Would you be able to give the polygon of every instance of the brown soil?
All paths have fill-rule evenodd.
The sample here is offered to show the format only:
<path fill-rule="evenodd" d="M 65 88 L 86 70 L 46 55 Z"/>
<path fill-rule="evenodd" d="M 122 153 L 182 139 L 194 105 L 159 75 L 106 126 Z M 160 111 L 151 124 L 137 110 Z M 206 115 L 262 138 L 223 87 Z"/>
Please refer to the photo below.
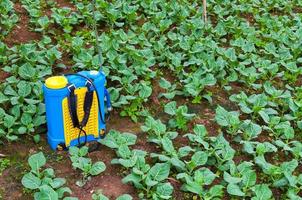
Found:
<path fill-rule="evenodd" d="M 64 64 L 65 66 L 65 68 L 63 68 L 53 67 L 53 74 L 55 75 L 59 74 L 63 74 L 70 73 L 71 71 L 71 69 L 73 65 L 72 60 L 69 56 L 68 53 L 67 53 L 60 49 L 61 52 L 63 52 L 61 60 L 57 61 L 54 66 L 57 66 L 59 64 Z"/>
<path fill-rule="evenodd" d="M 293 11 L 295 12 L 293 13 L 302 13 L 302 7 L 296 6 L 298 7 L 295 7 Z"/>
<path fill-rule="evenodd" d="M 11 47 L 11 46 L 24 43 L 31 41 L 38 40 L 40 40 L 41 36 L 41 35 L 35 32 L 30 31 L 29 24 L 29 18 L 26 11 L 19 2 L 17 2 L 14 7 L 16 11 L 19 16 L 19 22 L 12 31 L 4 40 L 4 41 L 7 45 Z"/>
<path fill-rule="evenodd" d="M 33 198 L 30 195 L 22 193 L 22 186 L 23 185 L 19 184 L 19 179 L 17 183 L 14 179 L 14 174 L 18 173 L 22 173 L 22 172 L 14 170 L 5 170 L 2 174 L 0 178 L 0 186 L 1 184 L 0 190 L 0 194 L 2 194 L 3 195 L 2 198 L 6 200 L 18 200 L 20 199 L 25 200 L 29 200 Z M 11 178 L 6 178 L 6 177 L 10 177 Z M 4 194 L 1 193 L 1 191 L 4 193 Z"/>
<path fill-rule="evenodd" d="M 68 0 L 54 0 L 57 2 L 57 6 L 60 7 L 68 7 L 72 9 L 73 10 L 74 10 L 76 9 L 75 5 Z"/>
<path fill-rule="evenodd" d="M 152 87 L 153 85 L 152 90 L 151 99 L 154 104 L 158 106 L 160 105 L 160 102 L 158 97 L 160 93 L 164 92 L 164 88 L 163 90 L 159 85 L 159 80 L 157 79 L 153 79 L 152 82 Z"/>
<path fill-rule="evenodd" d="M 297 80 L 295 81 L 294 86 L 299 87 L 302 86 L 302 77 L 301 76 L 298 76 Z M 302 9 L 301 9 L 302 10 Z M 302 12 L 302 11 L 301 12 Z"/>
<path fill-rule="evenodd" d="M 181 189 L 182 183 L 176 179 L 170 177 L 169 179 L 168 177 L 168 183 L 169 181 L 172 186 L 173 186 L 174 190 L 173 195 L 175 199 L 176 200 L 181 200 L 192 199 L 192 194 L 182 192 Z"/>
<path fill-rule="evenodd" d="M 5 72 L 0 69 L 0 83 L 3 82 L 4 82 L 4 80 L 10 76 L 10 74 L 6 72 Z"/>
<path fill-rule="evenodd" d="M 157 152 L 158 154 L 159 150 L 156 146 L 156 145 L 153 144 L 146 141 L 148 140 L 147 133 L 146 133 L 141 132 L 137 134 L 137 141 L 135 145 L 132 147 L 135 149 L 143 150 L 149 153 L 153 153 Z"/>
<path fill-rule="evenodd" d="M 61 8 L 66 7 L 71 8 L 72 11 L 76 11 L 76 7 L 73 3 L 68 0 L 54 0 L 55 4 L 55 7 Z M 47 17 L 51 17 L 52 12 L 50 8 L 45 8 L 43 11 L 44 15 L 49 16 Z"/>
<path fill-rule="evenodd" d="M 102 146 L 101 147 L 100 151 L 96 151 L 89 154 L 89 157 L 92 158 L 93 162 L 102 161 L 106 164 L 106 168 L 105 172 L 98 176 L 92 177 L 92 179 L 87 182 L 85 186 L 81 188 L 76 185 L 74 181 L 78 180 L 81 175 L 78 170 L 77 172 L 71 168 L 71 164 L 66 166 L 65 171 L 60 172 L 62 177 L 67 174 L 71 174 L 71 181 L 69 181 L 69 186 L 73 192 L 73 196 L 77 197 L 81 200 L 90 200 L 92 193 L 97 192 L 95 191 L 101 190 L 109 199 L 114 199 L 123 194 L 129 194 L 134 197 L 136 197 L 136 193 L 135 189 L 131 185 L 127 185 L 122 183 L 122 168 L 119 166 L 111 164 L 111 160 L 116 157 L 114 151 L 106 147 Z"/>
<path fill-rule="evenodd" d="M 239 110 L 238 109 L 237 105 L 229 100 L 229 98 L 230 94 L 219 86 L 212 86 L 207 88 L 210 93 L 211 91 L 213 100 L 213 105 L 220 105 L 224 107 L 226 109 L 230 111 L 237 110 Z M 238 89 L 240 90 L 237 85 L 232 85 L 232 93 L 238 90 Z M 215 107 L 216 109 L 216 106 Z"/>
<path fill-rule="evenodd" d="M 250 25 L 254 25 L 255 24 L 255 20 L 253 15 L 250 13 L 242 13 L 241 16 L 246 19 L 249 23 Z"/>
<path fill-rule="evenodd" d="M 239 155 L 235 155 L 233 159 L 236 165 L 237 165 L 243 162 L 244 161 L 253 161 L 253 157 L 245 154 L 241 154 Z M 235 149 L 238 151 L 239 151 L 239 149 Z"/>
<path fill-rule="evenodd" d="M 279 166 L 284 162 L 288 162 L 292 160 L 293 158 L 291 154 L 283 152 L 285 151 L 283 151 L 278 150 L 280 151 L 270 153 L 266 153 L 265 156 L 266 161 L 274 165 L 278 165 Z"/>
<path fill-rule="evenodd" d="M 117 111 L 113 110 L 110 117 L 109 124 L 108 122 L 107 128 L 108 130 L 113 129 L 117 130 L 121 132 L 126 132 L 137 133 L 135 134 L 140 133 L 141 130 L 140 127 L 142 124 L 140 123 L 135 123 L 132 121 L 127 117 L 121 117 L 118 113 Z"/>
<path fill-rule="evenodd" d="M 198 117 L 191 122 L 195 125 L 197 124 L 201 124 L 205 126 L 208 132 L 209 136 L 217 136 L 218 134 L 219 127 L 215 122 L 214 120 L 215 116 L 215 110 L 204 107 L 203 106 L 203 110 L 202 108 L 197 115 Z M 194 127 L 193 125 L 192 128 Z"/>

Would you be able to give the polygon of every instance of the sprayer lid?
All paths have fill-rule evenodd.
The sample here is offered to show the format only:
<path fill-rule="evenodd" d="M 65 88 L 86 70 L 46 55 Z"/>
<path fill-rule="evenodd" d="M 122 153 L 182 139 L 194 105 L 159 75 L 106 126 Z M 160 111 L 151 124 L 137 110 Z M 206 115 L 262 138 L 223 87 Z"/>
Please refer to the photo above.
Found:
<path fill-rule="evenodd" d="M 65 87 L 68 83 L 68 81 L 66 77 L 64 76 L 54 76 L 47 78 L 45 82 L 45 86 L 48 88 L 53 89 L 60 89 Z"/>

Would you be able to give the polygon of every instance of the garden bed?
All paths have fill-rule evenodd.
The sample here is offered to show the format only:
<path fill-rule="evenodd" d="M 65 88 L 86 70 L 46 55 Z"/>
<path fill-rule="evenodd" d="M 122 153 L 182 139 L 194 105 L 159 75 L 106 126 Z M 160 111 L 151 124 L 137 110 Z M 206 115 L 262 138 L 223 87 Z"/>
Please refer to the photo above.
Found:
<path fill-rule="evenodd" d="M 107 78 L 107 87 L 111 95 L 113 111 L 107 124 L 108 136 L 101 141 L 96 151 L 87 153 L 85 148 L 72 148 L 68 151 L 52 151 L 46 142 L 47 132 L 43 96 L 41 87 L 46 77 L 85 70 L 99 70 L 100 65 L 95 46 L 95 36 L 93 31 L 92 2 L 84 0 L 3 0 L 0 4 L 0 159 L 0 199 L 8 200 L 41 198 L 46 194 L 52 194 L 44 199 L 87 200 L 128 199 L 248 199 L 299 199 L 302 195 L 302 138 L 301 134 L 302 126 L 302 55 L 301 2 L 260 1 L 208 1 L 208 21 L 204 24 L 202 1 L 117 1 L 97 0 L 96 13 L 102 57 L 101 63 Z M 90 170 L 83 169 L 80 165 L 84 159 Z"/>

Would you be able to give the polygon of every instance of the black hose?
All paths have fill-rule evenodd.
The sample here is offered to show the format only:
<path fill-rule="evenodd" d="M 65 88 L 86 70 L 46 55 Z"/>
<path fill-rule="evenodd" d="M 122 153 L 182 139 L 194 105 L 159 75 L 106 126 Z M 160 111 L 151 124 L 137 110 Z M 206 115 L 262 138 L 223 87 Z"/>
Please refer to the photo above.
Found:
<path fill-rule="evenodd" d="M 87 141 L 87 134 L 85 130 L 84 131 L 83 127 L 79 127 L 80 131 L 79 129 L 78 138 L 78 146 L 79 148 L 85 145 L 86 145 Z M 85 136 L 85 140 L 84 143 L 81 143 L 80 139 L 81 137 L 81 132 L 83 132 Z"/>
<path fill-rule="evenodd" d="M 97 89 L 95 85 L 91 79 L 83 75 L 76 73 L 67 73 L 69 74 L 64 74 L 64 76 L 71 76 L 73 75 L 81 77 L 89 81 L 89 83 L 90 81 L 95 90 L 97 98 L 98 104 L 99 112 L 101 119 L 101 120 L 105 125 L 106 121 L 103 117 L 101 107 L 99 96 Z M 106 115 L 105 111 L 104 114 L 105 115 Z"/>
<path fill-rule="evenodd" d="M 104 111 L 105 119 L 105 120 L 103 119 L 100 101 L 99 96 L 97 89 L 95 85 L 91 79 L 83 75 L 76 73 L 67 73 L 69 74 L 64 74 L 64 76 L 71 76 L 73 75 L 81 77 L 89 81 L 92 85 L 95 90 L 97 98 L 99 111 L 99 114 L 101 118 L 101 120 L 105 125 L 105 121 L 109 120 L 109 116 L 110 116 L 108 112 L 108 118 L 106 118 L 106 114 Z M 86 145 L 87 141 L 87 135 L 86 131 L 82 128 L 80 128 L 78 136 L 78 147 L 82 147 L 82 146 Z M 80 140 L 81 134 L 81 132 L 84 132 L 85 136 L 85 140 L 84 144 L 81 144 Z M 90 149 L 89 147 L 89 152 L 91 152 L 96 151 L 99 147 L 99 145 L 98 145 L 94 147 Z M 102 138 L 106 137 L 105 136 L 105 133 L 102 137 L 99 133 L 99 137 Z"/>

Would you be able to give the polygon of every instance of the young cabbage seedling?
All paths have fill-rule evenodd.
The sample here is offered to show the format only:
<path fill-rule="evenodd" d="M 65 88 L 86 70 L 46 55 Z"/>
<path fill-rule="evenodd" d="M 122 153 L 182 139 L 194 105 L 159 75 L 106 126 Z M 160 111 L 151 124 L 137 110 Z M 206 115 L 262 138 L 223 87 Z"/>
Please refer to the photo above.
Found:
<path fill-rule="evenodd" d="M 144 124 L 141 128 L 143 132 L 147 132 L 149 136 L 148 139 L 148 141 L 152 142 L 159 145 L 160 144 L 163 137 L 168 137 L 169 139 L 173 139 L 177 137 L 178 133 L 177 132 L 167 131 L 167 129 L 166 125 L 161 122 L 161 120 L 155 120 L 153 117 L 149 116 L 146 119 Z"/>
<path fill-rule="evenodd" d="M 236 166 L 234 162 L 231 162 L 230 165 L 231 166 L 229 171 L 224 171 L 224 172 L 223 176 L 225 181 L 228 183 L 227 188 L 227 192 L 232 195 L 244 197 L 245 196 L 250 196 L 250 192 L 252 188 L 256 183 L 256 174 L 255 170 L 252 169 L 253 163 L 244 161 L 237 166 Z"/>
<path fill-rule="evenodd" d="M 146 164 L 145 159 L 140 159 L 132 169 L 130 174 L 123 178 L 123 183 L 127 183 L 129 182 L 134 184 L 134 186 L 142 191 L 139 195 L 140 198 L 155 199 L 171 199 L 173 191 L 173 187 L 170 183 L 166 182 L 170 172 L 170 164 L 166 163 L 157 163 L 151 167 L 149 164 Z"/>
<path fill-rule="evenodd" d="M 159 81 L 159 83 L 160 87 L 166 90 L 168 92 L 162 93 L 161 92 L 158 96 L 159 98 L 164 97 L 168 99 L 172 99 L 177 95 L 181 95 L 182 93 L 181 91 L 177 90 L 176 91 L 177 85 L 178 84 L 173 84 L 173 85 L 168 81 L 164 78 L 161 78 Z"/>
<path fill-rule="evenodd" d="M 29 165 L 31 169 L 30 172 L 26 173 L 23 177 L 21 181 L 23 186 L 28 189 L 34 191 L 34 199 L 37 200 L 46 199 L 50 199 L 77 200 L 77 198 L 69 197 L 64 197 L 65 194 L 72 194 L 71 190 L 67 187 L 62 186 L 67 182 L 64 178 L 56 178 L 53 168 L 47 168 L 43 170 L 42 168 L 46 163 L 46 159 L 43 153 L 39 151 L 39 153 L 31 155 L 28 160 Z"/>
<path fill-rule="evenodd" d="M 206 128 L 202 125 L 196 125 L 193 130 L 194 130 L 194 134 L 190 133 L 185 135 L 186 138 L 187 136 L 195 149 L 199 150 L 200 158 L 206 160 L 205 157 L 200 149 L 201 148 L 205 150 L 204 152 L 206 153 L 208 157 L 206 162 L 210 161 L 209 162 L 209 164 L 213 165 L 215 164 L 220 170 L 224 171 L 228 169 L 229 167 L 229 162 L 231 162 L 235 154 L 235 150 L 231 147 L 228 141 L 224 138 L 223 134 L 219 134 L 218 136 L 214 137 L 209 137 Z"/>
<path fill-rule="evenodd" d="M 229 112 L 222 107 L 220 106 L 219 105 L 216 109 L 215 119 L 218 124 L 223 127 L 226 127 L 228 133 L 232 135 L 234 135 L 238 134 L 241 122 L 239 118 L 239 112 L 233 111 Z"/>
<path fill-rule="evenodd" d="M 128 168 L 133 167 L 136 163 L 138 158 L 142 156 L 143 157 L 145 157 L 147 153 L 145 151 L 139 150 L 131 150 L 130 151 L 129 146 L 134 145 L 136 142 L 137 136 L 133 134 L 129 133 L 121 133 L 117 131 L 111 129 L 107 137 L 102 140 L 98 141 L 102 144 L 106 146 L 115 150 L 117 155 L 120 158 L 116 158 L 111 161 L 112 164 L 119 164 L 126 168 Z"/>
<path fill-rule="evenodd" d="M 211 187 L 209 188 L 211 189 L 207 189 L 205 188 L 210 186 L 215 179 L 217 176 L 211 171 L 207 168 L 200 168 L 194 172 L 193 176 L 190 175 L 186 173 L 181 173 L 177 175 L 177 179 L 182 180 L 184 183 L 181 188 L 182 190 L 196 194 L 202 199 L 208 200 L 217 198 L 222 197 L 223 193 L 223 190 L 224 186 L 220 185 L 215 185 Z"/>
<path fill-rule="evenodd" d="M 191 151 L 195 151 L 190 147 L 188 146 L 182 147 L 177 150 L 175 148 L 172 141 L 167 137 L 165 137 L 161 139 L 161 144 L 160 144 L 163 150 L 164 150 L 162 154 L 155 153 L 151 153 L 150 157 L 156 158 L 163 162 L 165 162 L 171 164 L 171 166 L 175 167 L 178 171 L 186 171 L 186 163 L 181 159 L 184 157 L 189 155 Z"/>
<path fill-rule="evenodd" d="M 185 105 L 184 105 L 177 107 L 175 100 L 165 105 L 164 109 L 166 113 L 172 116 L 173 116 L 173 118 L 169 120 L 169 125 L 173 128 L 175 127 L 181 130 L 187 130 L 187 123 L 195 117 L 197 115 L 188 113 L 188 107 Z"/>
<path fill-rule="evenodd" d="M 69 150 L 70 158 L 72 162 L 72 166 L 76 169 L 77 169 L 81 170 L 82 174 L 82 179 L 77 181 L 76 184 L 80 187 L 84 186 L 91 178 L 91 176 L 95 176 L 98 175 L 104 171 L 105 171 L 106 167 L 104 163 L 100 161 L 93 163 L 92 162 L 90 158 L 85 157 L 88 153 L 88 147 L 84 146 L 80 148 L 74 146 L 69 148 Z"/>

